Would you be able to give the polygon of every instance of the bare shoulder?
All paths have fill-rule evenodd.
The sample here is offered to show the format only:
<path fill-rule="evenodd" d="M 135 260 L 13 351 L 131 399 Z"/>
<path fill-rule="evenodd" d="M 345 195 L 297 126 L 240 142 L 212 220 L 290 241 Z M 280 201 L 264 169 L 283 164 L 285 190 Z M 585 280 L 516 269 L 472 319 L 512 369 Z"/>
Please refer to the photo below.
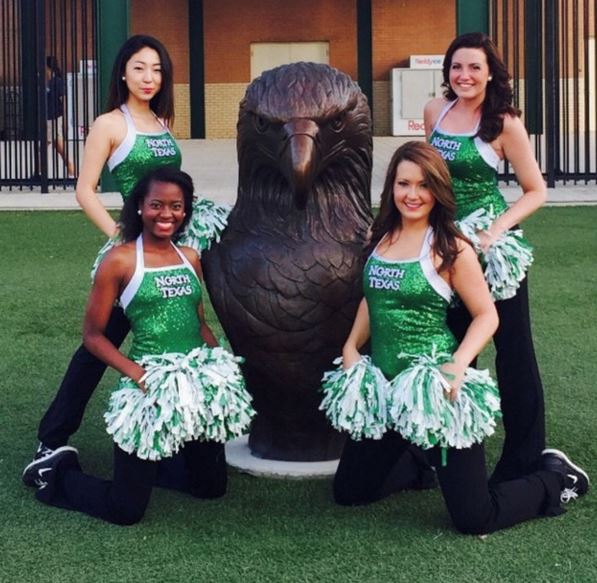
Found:
<path fill-rule="evenodd" d="M 109 112 L 101 115 L 96 118 L 90 130 L 90 137 L 95 136 L 102 136 L 107 138 L 113 142 L 122 140 L 126 134 L 126 122 L 122 113 L 118 110 L 113 110 Z"/>
<path fill-rule="evenodd" d="M 472 246 L 466 241 L 457 236 L 456 241 L 457 253 L 451 270 L 461 271 L 464 267 L 465 270 L 472 262 L 472 264 L 478 263 L 477 256 Z M 439 268 L 442 262 L 441 256 L 433 254 L 433 262 L 435 267 Z M 450 273 L 446 271 L 439 274 L 448 282 L 450 284 Z"/>
<path fill-rule="evenodd" d="M 521 135 L 526 137 L 527 135 L 526 129 L 520 117 L 510 114 L 506 114 L 502 117 L 503 121 L 502 137 L 508 138 L 509 137 L 520 137 Z"/>
<path fill-rule="evenodd" d="M 448 103 L 446 99 L 442 97 L 438 98 L 435 98 L 427 102 L 424 107 L 424 112 L 431 120 L 435 121 L 439 115 L 441 111 Z"/>
<path fill-rule="evenodd" d="M 201 269 L 200 255 L 193 248 L 186 246 L 178 246 L 179 249 L 200 276 L 202 272 Z"/>
<path fill-rule="evenodd" d="M 458 237 L 456 241 L 458 253 L 456 260 L 457 263 L 462 261 L 467 262 L 471 261 L 478 262 L 478 259 L 476 253 L 470 243 Z"/>
<path fill-rule="evenodd" d="M 110 128 L 114 128 L 125 127 L 126 123 L 123 115 L 120 111 L 115 109 L 109 112 L 99 115 L 95 120 L 92 127 L 97 127 L 105 129 Z"/>
<path fill-rule="evenodd" d="M 490 143 L 501 159 L 509 158 L 509 154 L 512 150 L 513 146 L 517 147 L 528 142 L 528 135 L 525 127 L 522 121 L 518 116 L 510 114 L 501 115 L 503 123 L 501 133 Z"/>
<path fill-rule="evenodd" d="M 196 261 L 200 261 L 200 256 L 195 249 L 192 248 L 187 246 L 178 246 L 178 248 L 190 262 Z"/>
<path fill-rule="evenodd" d="M 134 269 L 136 258 L 135 242 L 133 241 L 118 245 L 111 249 L 106 255 L 101 265 L 105 264 L 115 271 L 128 271 L 131 267 Z"/>

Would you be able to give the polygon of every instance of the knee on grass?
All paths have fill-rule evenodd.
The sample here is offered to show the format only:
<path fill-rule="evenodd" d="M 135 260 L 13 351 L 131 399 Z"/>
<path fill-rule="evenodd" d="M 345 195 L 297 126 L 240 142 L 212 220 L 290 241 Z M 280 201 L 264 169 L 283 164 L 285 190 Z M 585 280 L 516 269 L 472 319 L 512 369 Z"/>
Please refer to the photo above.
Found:
<path fill-rule="evenodd" d="M 140 522 L 144 517 L 146 506 L 124 505 L 120 505 L 114 509 L 114 510 L 111 522 L 121 526 L 131 526 Z"/>
<path fill-rule="evenodd" d="M 470 535 L 480 535 L 489 534 L 493 529 L 489 528 L 486 520 L 479 516 L 469 515 L 467 516 L 453 517 L 453 523 L 455 527 L 461 534 Z"/>
<path fill-rule="evenodd" d="M 205 483 L 200 483 L 190 488 L 190 493 L 193 497 L 201 499 L 215 499 L 223 497 L 226 493 L 227 489 L 227 480 L 225 475 L 224 479 Z"/>
<path fill-rule="evenodd" d="M 345 485 L 340 485 L 334 482 L 333 489 L 333 498 L 335 503 L 342 506 L 353 506 L 364 505 L 374 501 L 375 497 L 367 496 L 360 492 L 353 487 L 348 487 Z"/>

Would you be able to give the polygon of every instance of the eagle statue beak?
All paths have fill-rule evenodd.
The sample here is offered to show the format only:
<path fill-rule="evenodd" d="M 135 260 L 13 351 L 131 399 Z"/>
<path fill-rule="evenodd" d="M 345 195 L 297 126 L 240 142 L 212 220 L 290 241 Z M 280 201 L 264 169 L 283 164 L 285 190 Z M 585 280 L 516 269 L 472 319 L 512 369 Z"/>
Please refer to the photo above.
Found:
<path fill-rule="evenodd" d="M 297 208 L 301 210 L 305 209 L 311 187 L 313 182 L 317 151 L 316 138 L 319 129 L 317 124 L 309 119 L 300 118 L 291 120 L 283 126 L 285 135 L 281 158 L 282 171 L 293 191 Z"/>

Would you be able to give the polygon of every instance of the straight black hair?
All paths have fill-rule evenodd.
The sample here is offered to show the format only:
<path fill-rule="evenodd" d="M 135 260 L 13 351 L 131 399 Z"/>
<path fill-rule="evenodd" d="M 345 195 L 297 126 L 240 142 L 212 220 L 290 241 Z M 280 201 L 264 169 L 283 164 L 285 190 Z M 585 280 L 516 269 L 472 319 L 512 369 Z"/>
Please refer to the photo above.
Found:
<path fill-rule="evenodd" d="M 127 64 L 133 55 L 146 47 L 155 50 L 158 54 L 160 61 L 162 80 L 160 91 L 150 100 L 150 106 L 153 112 L 170 127 L 174 121 L 173 70 L 171 59 L 164 45 L 154 37 L 147 35 L 135 35 L 126 40 L 117 54 L 112 70 L 107 102 L 106 111 L 117 109 L 127 101 L 129 92 L 126 82 L 123 78 Z"/>

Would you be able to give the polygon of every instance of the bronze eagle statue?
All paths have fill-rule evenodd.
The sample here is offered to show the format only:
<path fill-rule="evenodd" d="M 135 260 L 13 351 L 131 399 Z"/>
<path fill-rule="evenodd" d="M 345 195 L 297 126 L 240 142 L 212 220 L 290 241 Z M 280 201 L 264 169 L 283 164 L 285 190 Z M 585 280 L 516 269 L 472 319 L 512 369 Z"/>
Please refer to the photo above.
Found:
<path fill-rule="evenodd" d="M 365 96 L 347 74 L 326 65 L 302 62 L 282 66 L 265 72 L 250 84 L 240 105 L 237 127 L 237 152 L 239 168 L 238 195 L 220 242 L 203 254 L 202 261 L 206 284 L 216 313 L 235 353 L 244 357 L 243 372 L 257 412 L 248 440 L 253 455 L 269 459 L 307 461 L 335 459 L 340 453 L 344 438 L 334 431 L 318 408 L 322 395 L 320 390 L 323 371 L 329 370 L 348 335 L 362 292 L 363 247 L 371 221 L 370 190 L 372 159 L 371 115 Z"/>

